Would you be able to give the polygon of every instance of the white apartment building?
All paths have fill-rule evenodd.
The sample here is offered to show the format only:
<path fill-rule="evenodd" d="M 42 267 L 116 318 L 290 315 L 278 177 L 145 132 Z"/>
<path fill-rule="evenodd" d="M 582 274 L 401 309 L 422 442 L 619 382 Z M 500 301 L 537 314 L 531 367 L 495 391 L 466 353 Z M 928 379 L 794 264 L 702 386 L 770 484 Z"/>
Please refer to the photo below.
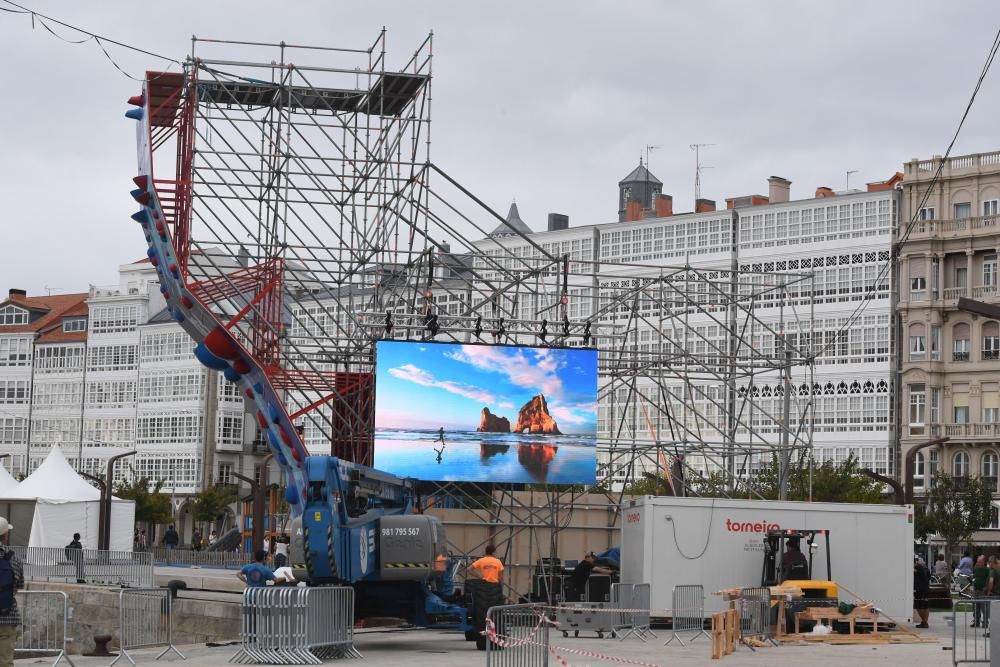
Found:
<path fill-rule="evenodd" d="M 817 460 L 844 461 L 850 454 L 879 473 L 893 475 L 895 470 L 890 333 L 893 288 L 887 264 L 898 217 L 898 174 L 886 182 L 869 184 L 866 191 L 835 192 L 819 187 L 810 199 L 789 200 L 791 182 L 777 177 L 769 178 L 769 194 L 728 199 L 726 209 L 716 210 L 714 201 L 698 199 L 695 213 L 673 215 L 671 197 L 662 194 L 662 184 L 642 164 L 619 183 L 619 220 L 613 223 L 568 227 L 564 216 L 550 214 L 548 230 L 531 233 L 531 241 L 557 256 L 569 254 L 574 274 L 587 273 L 586 265 L 572 260 L 599 261 L 601 276 L 620 271 L 622 280 L 601 279 L 599 287 L 579 274 L 570 284 L 568 312 L 570 319 L 590 317 L 596 303 L 606 304 L 615 291 L 634 287 L 636 278 L 656 278 L 660 267 L 690 266 L 706 271 L 710 281 L 736 264 L 762 286 L 771 272 L 815 274 L 790 290 L 784 303 L 764 298 L 757 304 L 755 315 L 775 331 L 785 331 L 791 344 L 821 352 L 812 369 L 802 366 L 793 369 L 791 424 L 811 433 Z M 676 398 L 684 393 L 681 385 L 665 387 L 666 397 L 654 383 L 640 377 L 637 389 L 653 404 L 670 403 L 672 418 L 628 408 L 628 386 L 604 394 L 599 410 L 599 437 L 606 442 L 614 431 L 617 439 L 668 439 L 669 421 L 681 418 L 692 431 L 706 431 L 699 419 L 722 419 L 713 402 L 724 400 L 724 387 L 707 380 L 693 380 L 703 388 L 686 400 L 696 408 L 687 412 Z M 782 415 L 782 382 L 777 373 L 765 373 L 739 384 L 738 391 L 750 391 L 761 411 L 743 416 L 758 433 L 779 435 L 774 417 Z M 540 257 L 537 249 L 502 225 L 476 246 L 485 255 L 512 270 L 520 257 Z M 727 350 L 726 331 L 706 315 L 694 314 L 688 321 L 687 351 L 701 358 L 709 358 L 712 347 Z M 676 341 L 684 341 L 683 325 L 649 309 L 633 333 L 639 355 L 661 340 L 649 322 L 655 323 Z M 777 340 L 760 325 L 747 333 L 745 344 L 772 353 Z M 601 324 L 621 324 L 627 316 L 612 310 L 601 316 Z M 521 303 L 523 318 L 532 319 L 533 303 Z M 651 268 L 617 268 L 611 263 L 641 264 Z M 851 317 L 866 298 L 868 303 L 855 321 Z M 514 228 L 531 230 L 518 216 Z M 607 452 L 599 453 L 599 466 L 608 461 Z M 625 482 L 624 470 L 612 481 Z"/>
<path fill-rule="evenodd" d="M 164 481 L 164 490 L 174 497 L 175 511 L 182 520 L 187 497 L 212 483 L 235 483 L 234 471 L 257 478 L 266 447 L 256 439 L 256 424 L 245 416 L 243 399 L 235 384 L 224 381 L 219 373 L 205 369 L 192 354 L 194 343 L 166 312 L 155 269 L 146 261 L 119 266 L 120 283 L 109 287 L 93 287 L 85 294 L 30 298 L 21 290 L 11 290 L 8 299 L 0 304 L 0 454 L 11 454 L 9 469 L 15 474 L 27 474 L 36 468 L 55 444 L 61 447 L 74 468 L 97 476 L 105 472 L 108 457 L 135 449 L 138 455 L 119 461 L 115 478 L 138 477 Z"/>

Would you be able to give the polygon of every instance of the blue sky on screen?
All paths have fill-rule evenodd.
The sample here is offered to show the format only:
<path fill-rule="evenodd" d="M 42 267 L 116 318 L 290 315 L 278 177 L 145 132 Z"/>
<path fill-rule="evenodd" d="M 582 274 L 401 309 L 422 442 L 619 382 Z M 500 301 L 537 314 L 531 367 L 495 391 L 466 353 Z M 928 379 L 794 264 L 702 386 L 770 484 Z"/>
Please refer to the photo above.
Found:
<path fill-rule="evenodd" d="M 376 428 L 474 430 L 478 427 L 482 408 L 487 406 L 493 414 L 508 418 L 513 426 L 520 408 L 535 395 L 544 394 L 551 413 L 563 434 L 592 434 L 596 432 L 597 400 L 597 352 L 592 350 L 388 341 L 378 341 L 376 351 Z"/>

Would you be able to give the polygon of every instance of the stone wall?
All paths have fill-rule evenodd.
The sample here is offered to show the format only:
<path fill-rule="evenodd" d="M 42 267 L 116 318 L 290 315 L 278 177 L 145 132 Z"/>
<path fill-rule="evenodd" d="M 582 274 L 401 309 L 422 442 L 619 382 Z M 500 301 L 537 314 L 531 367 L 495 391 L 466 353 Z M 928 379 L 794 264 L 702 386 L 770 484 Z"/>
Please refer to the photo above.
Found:
<path fill-rule="evenodd" d="M 27 581 L 26 590 L 56 590 L 66 592 L 70 610 L 69 635 L 73 640 L 69 646 L 70 653 L 75 654 L 92 651 L 94 647 L 93 636 L 103 634 L 111 634 L 114 638 L 111 645 L 117 648 L 119 629 L 119 589 L 80 585 Z M 240 638 L 240 606 L 236 603 L 186 599 L 182 596 L 175 601 L 173 612 L 173 635 L 175 644 L 201 644 L 211 641 L 231 641 Z"/>

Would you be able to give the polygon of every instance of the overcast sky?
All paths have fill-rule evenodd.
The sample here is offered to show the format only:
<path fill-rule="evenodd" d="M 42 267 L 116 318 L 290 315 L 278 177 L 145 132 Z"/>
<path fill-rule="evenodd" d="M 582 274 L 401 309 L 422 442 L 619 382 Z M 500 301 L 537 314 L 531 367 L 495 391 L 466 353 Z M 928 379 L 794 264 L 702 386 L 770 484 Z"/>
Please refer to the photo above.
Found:
<path fill-rule="evenodd" d="M 190 36 L 367 47 L 383 25 L 388 28 L 389 66 L 400 67 L 429 30 L 434 30 L 433 160 L 501 212 L 516 197 L 523 219 L 536 230 L 544 228 L 546 212 L 566 212 L 572 225 L 612 221 L 617 216 L 617 182 L 636 165 L 645 145 L 655 144 L 650 163 L 679 212 L 693 208 L 694 156 L 689 143 L 713 143 L 704 155 L 703 196 L 716 199 L 767 191 L 766 177 L 773 174 L 792 179 L 792 198 L 808 197 L 819 184 L 843 190 L 846 170 L 857 170 L 852 185 L 887 178 L 908 159 L 943 153 L 968 98 L 1000 20 L 997 1 L 761 2 L 371 2 L 49 2 L 22 0 L 26 6 L 119 40 L 182 59 L 190 49 Z M 7 64 L 0 71 L 4 101 L 0 109 L 0 290 L 18 286 L 33 293 L 77 291 L 117 282 L 117 265 L 143 256 L 144 242 L 128 216 L 135 208 L 128 195 L 135 169 L 135 125 L 124 120 L 125 100 L 140 89 L 110 64 L 96 44 L 72 45 L 57 40 L 24 15 L 0 13 L 0 52 Z M 957 154 L 1000 149 L 1000 65 L 991 71 L 955 150 Z M 132 75 L 164 65 L 155 59 L 110 46 L 110 53 Z M 59 28 L 68 39 L 81 37 Z"/>

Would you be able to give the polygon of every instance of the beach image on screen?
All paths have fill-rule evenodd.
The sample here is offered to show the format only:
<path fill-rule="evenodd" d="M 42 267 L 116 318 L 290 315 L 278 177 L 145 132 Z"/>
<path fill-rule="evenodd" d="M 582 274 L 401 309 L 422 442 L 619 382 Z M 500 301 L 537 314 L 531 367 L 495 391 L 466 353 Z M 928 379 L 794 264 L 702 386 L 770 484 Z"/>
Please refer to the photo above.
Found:
<path fill-rule="evenodd" d="M 378 341 L 376 345 L 376 389 L 374 467 L 397 475 L 421 480 L 567 484 L 593 484 L 596 470 L 597 350 L 583 349 L 401 341 Z"/>

